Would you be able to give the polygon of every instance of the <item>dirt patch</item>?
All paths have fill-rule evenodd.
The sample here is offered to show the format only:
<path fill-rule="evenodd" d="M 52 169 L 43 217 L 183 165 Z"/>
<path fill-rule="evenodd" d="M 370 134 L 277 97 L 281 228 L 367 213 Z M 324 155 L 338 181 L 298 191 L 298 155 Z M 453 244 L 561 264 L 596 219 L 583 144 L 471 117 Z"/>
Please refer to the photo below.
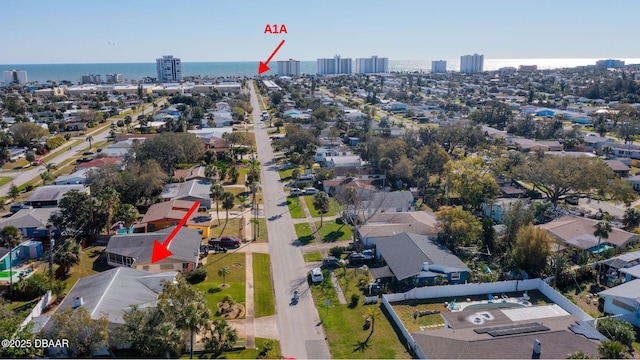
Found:
<path fill-rule="evenodd" d="M 244 305 L 239 303 L 234 303 L 231 307 L 225 302 L 218 302 L 218 314 L 226 319 L 238 319 L 244 317 L 245 313 L 245 309 Z"/>
<path fill-rule="evenodd" d="M 225 289 L 223 288 L 228 288 L 231 286 L 228 284 L 222 284 L 218 287 Z"/>
<path fill-rule="evenodd" d="M 239 269 L 243 267 L 244 266 L 240 263 L 235 263 L 231 264 L 231 267 L 234 268 Z"/>

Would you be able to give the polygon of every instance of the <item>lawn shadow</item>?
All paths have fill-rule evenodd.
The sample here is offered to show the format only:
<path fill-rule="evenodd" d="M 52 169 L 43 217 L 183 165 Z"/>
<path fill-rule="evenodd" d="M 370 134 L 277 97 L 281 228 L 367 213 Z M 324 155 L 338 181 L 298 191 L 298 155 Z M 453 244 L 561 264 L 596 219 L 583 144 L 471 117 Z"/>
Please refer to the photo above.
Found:
<path fill-rule="evenodd" d="M 108 265 L 106 255 L 106 253 L 100 253 L 96 260 L 93 263 L 92 270 L 99 272 L 105 271 L 113 268 L 113 266 Z"/>

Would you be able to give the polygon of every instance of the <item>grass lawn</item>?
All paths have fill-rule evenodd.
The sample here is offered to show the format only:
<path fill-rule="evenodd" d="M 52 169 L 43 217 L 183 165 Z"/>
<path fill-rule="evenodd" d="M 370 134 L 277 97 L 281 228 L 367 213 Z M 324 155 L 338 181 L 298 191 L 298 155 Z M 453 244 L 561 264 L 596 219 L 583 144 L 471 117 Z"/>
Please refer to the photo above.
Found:
<path fill-rule="evenodd" d="M 315 262 L 322 261 L 323 258 L 321 253 L 318 251 L 315 252 L 303 254 L 304 261 L 307 262 Z"/>
<path fill-rule="evenodd" d="M 351 240 L 353 238 L 353 234 L 350 225 L 339 224 L 334 220 L 330 220 L 328 221 L 324 221 L 322 227 L 320 225 L 320 221 L 316 221 L 315 225 L 322 240 L 322 242 L 330 242 Z"/>
<path fill-rule="evenodd" d="M 256 349 L 252 349 L 234 350 L 222 353 L 220 356 L 216 357 L 211 353 L 205 353 L 195 352 L 194 354 L 197 359 L 214 359 L 218 358 L 227 359 L 258 359 L 266 341 L 270 339 L 255 337 Z M 274 347 L 277 351 L 278 355 L 280 352 L 280 346 L 279 341 L 271 339 L 274 343 Z M 179 359 L 189 359 L 190 355 L 191 354 L 187 353 L 179 357 Z"/>
<path fill-rule="evenodd" d="M 287 200 L 287 205 L 289 209 L 291 217 L 294 218 L 303 218 L 307 217 L 300 203 L 300 197 L 288 197 Z"/>
<path fill-rule="evenodd" d="M 270 265 L 270 258 L 269 254 L 253 253 L 253 265 L 254 289 L 255 317 L 259 317 L 273 315 L 275 314 L 275 308 L 273 288 Z"/>
<path fill-rule="evenodd" d="M 217 304 L 227 295 L 231 296 L 236 302 L 245 304 L 246 291 L 245 282 L 246 278 L 245 259 L 245 253 L 231 252 L 223 254 L 213 254 L 208 256 L 205 267 L 208 273 L 206 279 L 202 282 L 193 286 L 205 293 L 205 299 L 209 305 L 212 317 L 216 317 L 218 312 Z M 218 271 L 224 266 L 228 266 L 231 271 L 226 277 L 226 284 L 231 285 L 226 288 L 221 288 L 224 279 L 218 275 Z"/>
<path fill-rule="evenodd" d="M 266 219 L 262 218 L 258 218 L 257 221 L 258 226 L 258 230 L 256 240 L 258 242 L 268 242 L 268 236 L 266 223 Z M 255 224 L 255 219 L 251 221 Z"/>
<path fill-rule="evenodd" d="M 107 264 L 105 256 L 100 256 L 105 247 L 101 246 L 90 246 L 84 249 L 83 249 L 80 255 L 80 263 L 72 267 L 68 275 L 60 279 L 66 282 L 66 291 L 68 292 L 80 278 L 82 278 L 113 268 Z"/>
<path fill-rule="evenodd" d="M 303 244 L 307 244 L 315 241 L 315 240 L 311 227 L 308 223 L 300 223 L 298 224 L 294 224 L 294 229 L 295 227 L 296 234 L 298 237 L 298 241 Z"/>
<path fill-rule="evenodd" d="M 10 177 L 0 177 L 0 186 L 4 185 L 8 183 L 14 179 Z"/>
<path fill-rule="evenodd" d="M 360 300 L 355 307 L 348 304 L 343 305 L 339 304 L 335 290 L 330 284 L 327 276 L 323 283 L 317 286 L 312 286 L 312 294 L 326 332 L 332 358 L 365 358 L 369 359 L 382 358 L 411 358 L 388 319 L 386 318 L 379 305 L 362 306 L 363 294 L 356 286 L 357 278 L 363 274 L 361 269 L 357 275 L 355 269 L 347 269 L 347 277 L 339 276 L 339 280 L 347 298 L 349 301 L 351 294 L 360 294 Z M 370 329 L 363 329 L 365 317 L 369 311 L 377 311 L 374 330 L 373 334 Z M 324 304 L 327 299 L 331 300 L 328 312 Z M 343 270 L 336 270 L 337 274 Z"/>
<path fill-rule="evenodd" d="M 330 197 L 329 211 L 324 214 L 324 216 L 333 216 L 337 214 L 342 212 L 342 206 L 338 203 L 336 199 L 332 197 Z M 312 217 L 320 217 L 320 213 L 317 211 L 313 205 L 314 200 L 314 196 L 304 196 L 306 203 Z"/>
<path fill-rule="evenodd" d="M 230 217 L 227 222 L 223 210 L 220 214 L 220 226 L 216 225 L 219 223 L 213 219 L 210 233 L 212 238 L 219 237 L 223 235 L 227 235 L 244 239 L 243 231 L 240 229 L 241 221 L 241 217 Z"/>

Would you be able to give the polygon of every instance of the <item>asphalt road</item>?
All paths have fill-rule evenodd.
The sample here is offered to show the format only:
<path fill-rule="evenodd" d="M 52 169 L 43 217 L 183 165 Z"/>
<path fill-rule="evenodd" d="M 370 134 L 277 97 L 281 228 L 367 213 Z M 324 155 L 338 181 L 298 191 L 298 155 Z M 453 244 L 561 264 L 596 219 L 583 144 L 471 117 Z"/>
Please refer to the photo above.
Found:
<path fill-rule="evenodd" d="M 19 186 L 33 179 L 46 169 L 44 166 L 36 166 L 29 170 L 18 172 L 4 171 L 0 172 L 0 176 L 8 177 L 12 177 L 13 181 L 6 184 L 0 187 L 0 196 L 8 196 L 8 191 L 12 183 Z M 82 153 L 88 150 L 88 143 L 84 143 L 70 150 L 65 151 L 49 161 L 50 163 L 59 164 L 67 160 L 72 157 Z M 94 138 L 93 143 L 105 140 L 109 135 L 109 127 L 100 132 L 87 133 L 86 135 L 72 138 L 72 141 L 79 140 L 84 140 L 90 134 Z M 146 115 L 154 111 L 153 106 L 146 106 L 143 112 Z M 160 107 L 167 100 L 164 100 L 158 103 Z M 116 121 L 115 117 L 108 120 Z M 136 113 L 133 117 L 140 115 Z"/>
<path fill-rule="evenodd" d="M 264 200 L 264 212 L 267 219 L 280 214 L 267 222 L 272 271 L 274 286 L 277 318 L 279 329 L 281 349 L 285 358 L 312 359 L 330 359 L 330 354 L 319 315 L 312 298 L 307 281 L 307 268 L 303 259 L 302 250 L 295 242 L 297 238 L 291 217 L 286 206 L 286 197 L 276 167 L 273 163 L 273 153 L 267 133 L 268 123 L 260 120 L 261 112 L 252 82 L 250 83 L 254 128 L 256 140 L 258 159 L 261 163 L 261 183 Z M 290 302 L 296 289 L 300 294 L 299 302 L 295 305 Z"/>

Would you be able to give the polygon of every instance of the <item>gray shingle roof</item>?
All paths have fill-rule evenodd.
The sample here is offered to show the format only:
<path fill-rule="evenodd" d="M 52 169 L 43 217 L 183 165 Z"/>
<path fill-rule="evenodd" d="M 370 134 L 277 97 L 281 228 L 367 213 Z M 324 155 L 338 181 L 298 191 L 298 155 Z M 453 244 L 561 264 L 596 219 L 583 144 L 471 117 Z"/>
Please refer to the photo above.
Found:
<path fill-rule="evenodd" d="M 77 190 L 81 192 L 86 192 L 84 185 L 49 185 L 47 186 L 38 187 L 26 200 L 27 203 L 31 202 L 54 201 L 58 201 L 68 192 L 72 190 Z"/>
<path fill-rule="evenodd" d="M 633 299 L 640 302 L 640 279 L 635 279 L 637 280 L 630 281 L 606 290 L 598 293 L 598 295 L 603 296 L 612 296 Z"/>
<path fill-rule="evenodd" d="M 431 265 L 439 265 L 444 269 L 448 270 L 457 269 L 457 271 L 470 271 L 465 264 L 448 250 L 431 240 L 426 236 L 406 232 L 378 240 L 376 244 L 376 249 L 382 256 L 398 280 L 400 280 L 414 276 L 421 272 L 423 263 L 427 262 Z"/>
<path fill-rule="evenodd" d="M 130 257 L 136 259 L 136 265 L 150 263 L 152 255 L 154 241 L 158 239 L 158 242 L 163 243 L 176 226 L 173 226 L 156 232 L 146 233 L 138 233 L 112 236 L 104 252 Z M 183 226 L 170 243 L 168 248 L 173 254 L 168 258 L 181 261 L 190 262 L 194 261 L 198 256 L 202 238 L 201 234 L 196 230 L 184 227 Z"/>
<path fill-rule="evenodd" d="M 4 228 L 6 226 L 14 226 L 19 229 L 30 228 L 36 228 L 47 224 L 51 215 L 59 210 L 56 206 L 51 208 L 21 209 L 10 217 L 1 221 L 0 222 L 0 228 Z"/>
<path fill-rule="evenodd" d="M 143 306 L 154 305 L 165 281 L 173 281 L 178 273 L 174 272 L 155 273 L 124 267 L 119 267 L 79 279 L 57 309 L 59 311 L 74 307 L 74 298 L 81 297 L 83 301 L 83 305 L 92 318 L 96 319 L 106 314 L 112 323 L 124 323 L 123 316 L 125 312 L 129 310 L 131 305 L 139 305 Z"/>

